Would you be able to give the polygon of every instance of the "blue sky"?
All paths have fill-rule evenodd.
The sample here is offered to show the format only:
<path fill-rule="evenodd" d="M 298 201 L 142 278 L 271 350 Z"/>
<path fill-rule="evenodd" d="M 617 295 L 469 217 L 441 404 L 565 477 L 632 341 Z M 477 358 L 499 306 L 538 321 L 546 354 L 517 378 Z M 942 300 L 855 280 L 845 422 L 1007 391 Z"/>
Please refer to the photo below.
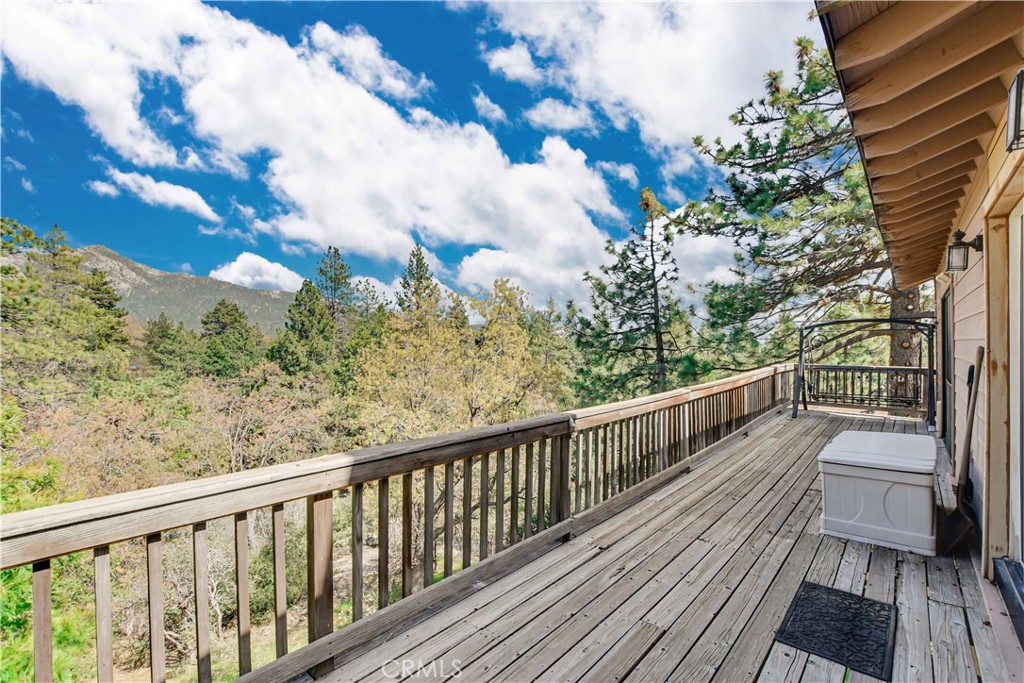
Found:
<path fill-rule="evenodd" d="M 639 188 L 649 184 L 669 207 L 702 195 L 716 174 L 692 150 L 692 135 L 736 137 L 726 117 L 738 104 L 757 95 L 767 68 L 791 68 L 796 35 L 821 36 L 817 23 L 806 20 L 811 3 L 399 3 L 395 2 L 5 4 L 2 19 L 2 213 L 40 230 L 59 223 L 74 245 L 100 243 L 157 269 L 209 275 L 251 287 L 296 289 L 327 245 L 338 245 L 356 273 L 391 288 L 413 243 L 426 245 L 439 278 L 455 290 L 472 292 L 506 276 L 526 287 L 535 302 L 584 297 L 581 273 L 603 263 L 605 239 L 619 239 L 634 220 Z M 684 279 L 694 282 L 723 276 L 732 251 L 727 243 L 703 237 L 677 245 Z"/>

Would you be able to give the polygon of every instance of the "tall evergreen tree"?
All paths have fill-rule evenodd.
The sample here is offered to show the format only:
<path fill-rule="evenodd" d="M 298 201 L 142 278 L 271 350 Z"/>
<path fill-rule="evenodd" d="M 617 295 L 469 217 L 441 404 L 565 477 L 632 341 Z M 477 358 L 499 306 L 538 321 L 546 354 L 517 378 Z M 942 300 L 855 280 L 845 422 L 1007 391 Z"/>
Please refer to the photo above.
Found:
<path fill-rule="evenodd" d="M 707 314 L 701 341 L 721 368 L 771 362 L 795 353 L 795 340 L 777 335 L 779 320 L 801 323 L 841 317 L 882 316 L 903 317 L 920 309 L 920 291 L 899 291 L 892 282 L 891 269 L 876 223 L 851 124 L 828 53 L 816 49 L 808 38 L 797 39 L 797 66 L 795 84 L 787 88 L 781 71 L 767 72 L 765 96 L 740 106 L 730 119 L 743 133 L 742 141 L 732 145 L 697 137 L 694 144 L 726 174 L 727 192 L 712 191 L 704 201 L 691 202 L 673 223 L 692 234 L 724 236 L 732 239 L 737 251 L 734 282 L 709 285 L 704 302 Z M 905 334 L 892 338 L 892 361 L 903 365 Z M 916 362 L 916 339 L 908 349 Z"/>
<path fill-rule="evenodd" d="M 256 364 L 260 355 L 260 335 L 250 323 L 246 315 L 237 304 L 223 299 L 202 317 L 202 337 L 205 341 L 204 368 L 207 373 L 220 377 L 237 377 Z"/>
<path fill-rule="evenodd" d="M 352 309 L 356 302 L 356 292 L 353 285 L 351 271 L 337 247 L 329 246 L 318 264 L 315 285 L 325 300 L 329 313 L 335 324 L 339 340 L 350 333 L 349 325 Z"/>
<path fill-rule="evenodd" d="M 422 246 L 417 244 L 410 254 L 406 268 L 400 279 L 400 289 L 397 295 L 397 303 L 400 310 L 407 312 L 411 311 L 434 310 L 440 305 L 440 289 L 426 260 Z"/>
<path fill-rule="evenodd" d="M 297 374 L 322 369 L 334 357 L 335 345 L 335 324 L 328 305 L 318 288 L 309 280 L 305 280 L 296 295 L 286 314 L 285 330 L 270 349 L 270 357 L 277 362 L 284 371 L 290 374 Z"/>
<path fill-rule="evenodd" d="M 678 268 L 671 250 L 675 232 L 667 222 L 666 211 L 648 187 L 641 191 L 640 207 L 646 217 L 640 227 L 631 228 L 629 237 L 620 248 L 610 239 L 605 249 L 615 258 L 611 265 L 600 267 L 600 274 L 586 273 L 585 279 L 591 290 L 590 299 L 594 314 L 589 319 L 575 310 L 573 319 L 576 341 L 586 362 L 593 364 L 578 377 L 581 397 L 588 401 L 598 401 L 666 390 L 671 386 L 687 379 L 693 368 L 692 360 L 677 339 L 678 326 L 686 324 L 686 315 L 672 291 L 678 280 Z"/>
<path fill-rule="evenodd" d="M 182 376 L 200 373 L 203 357 L 202 342 L 196 333 L 186 328 L 182 322 L 175 323 L 162 311 L 159 316 L 147 323 L 142 336 L 144 355 L 152 368 Z"/>
<path fill-rule="evenodd" d="M 3 296 L 0 300 L 0 335 L 2 339 L 4 392 L 14 396 L 23 407 L 63 402 L 75 390 L 98 379 L 122 371 L 127 358 L 127 337 L 124 331 L 124 314 L 118 307 L 119 300 L 104 276 L 89 274 L 82 266 L 83 256 L 68 245 L 62 230 L 56 226 L 41 237 L 12 219 L 4 218 L 2 222 L 3 253 L 19 257 L 2 266 Z"/>
<path fill-rule="evenodd" d="M 90 348 L 94 350 L 112 345 L 126 345 L 129 340 L 125 328 L 125 320 L 128 312 L 120 307 L 121 298 L 115 291 L 106 273 L 93 268 L 85 277 L 83 285 L 83 294 L 95 305 L 98 315 L 94 323 L 92 338 L 89 342 Z"/>

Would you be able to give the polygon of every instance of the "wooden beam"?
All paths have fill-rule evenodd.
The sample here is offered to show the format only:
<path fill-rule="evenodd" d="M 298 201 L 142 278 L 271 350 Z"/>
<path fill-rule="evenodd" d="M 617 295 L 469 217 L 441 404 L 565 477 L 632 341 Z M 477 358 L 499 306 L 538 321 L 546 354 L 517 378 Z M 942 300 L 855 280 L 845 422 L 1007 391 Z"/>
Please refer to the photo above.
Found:
<path fill-rule="evenodd" d="M 875 157 L 900 152 L 952 128 L 986 111 L 992 107 L 1001 104 L 1005 107 L 1008 92 L 999 79 L 991 79 L 983 84 L 898 126 L 878 133 L 868 137 L 862 141 L 863 151 L 867 157 Z"/>
<path fill-rule="evenodd" d="M 944 246 L 949 240 L 949 236 L 952 231 L 953 219 L 939 219 L 922 226 L 911 233 L 889 233 L 890 251 L 890 256 L 902 255 L 915 250 L 919 250 L 934 241 Z"/>
<path fill-rule="evenodd" d="M 974 139 L 942 154 L 907 169 L 900 173 L 881 178 L 874 178 L 871 186 L 888 189 L 898 189 L 956 166 L 966 161 L 982 157 L 984 153 L 983 147 Z"/>
<path fill-rule="evenodd" d="M 896 126 L 948 101 L 988 81 L 999 77 L 1020 63 L 1021 55 L 1013 40 L 1008 39 L 952 69 L 910 91 L 883 104 L 858 111 L 851 117 L 855 134 L 861 137 Z"/>
<path fill-rule="evenodd" d="M 836 68 L 842 70 L 880 58 L 911 42 L 971 6 L 974 2 L 905 2 L 896 4 L 852 31 L 837 42 L 834 53 Z"/>
<path fill-rule="evenodd" d="M 912 221 L 896 226 L 883 226 L 886 233 L 896 239 L 907 239 L 930 231 L 930 226 L 940 222 L 955 219 L 957 211 L 955 209 L 951 209 L 924 216 L 917 220 Z"/>
<path fill-rule="evenodd" d="M 934 240 L 938 240 L 943 244 L 948 241 L 947 236 L 951 232 L 955 216 L 950 217 L 942 217 L 916 226 L 911 230 L 897 232 L 891 231 L 887 232 L 888 243 L 894 253 L 901 253 L 908 248 L 920 248 L 929 244 Z M 936 235 L 942 236 L 940 240 Z"/>
<path fill-rule="evenodd" d="M 1024 12 L 1020 2 L 995 2 L 918 46 L 908 53 L 869 74 L 849 91 L 846 98 L 848 109 L 857 111 L 886 102 L 930 80 L 1020 32 L 1021 22 Z"/>
<path fill-rule="evenodd" d="M 978 138 L 995 130 L 995 124 L 987 114 L 982 113 L 940 134 L 929 138 L 902 152 L 874 158 L 869 158 L 867 164 L 871 176 L 890 175 L 904 171 L 935 157 L 959 145 Z"/>
<path fill-rule="evenodd" d="M 959 199 L 952 199 L 940 204 L 936 202 L 931 205 L 920 206 L 910 210 L 901 214 L 888 214 L 881 216 L 881 223 L 887 227 L 897 229 L 901 226 L 918 223 L 923 220 L 931 216 L 935 216 L 944 214 L 950 211 L 955 211 L 959 206 Z"/>
<path fill-rule="evenodd" d="M 953 196 L 948 199 L 930 205 L 926 203 L 915 208 L 918 212 L 914 214 L 891 214 L 891 222 L 881 223 L 888 228 L 894 228 L 898 229 L 903 225 L 917 221 L 926 217 L 930 214 L 935 213 L 940 207 L 951 211 L 958 211 L 960 200 L 965 193 L 962 189 L 957 196 Z"/>
<path fill-rule="evenodd" d="M 970 175 L 976 171 L 978 164 L 971 159 L 946 170 L 926 177 L 908 185 L 901 186 L 897 189 L 882 189 L 893 184 L 900 180 L 900 176 L 891 176 L 877 179 L 872 185 L 872 194 L 877 202 L 886 203 L 904 200 L 916 196 L 925 191 L 957 178 L 965 177 L 970 181 Z"/>
<path fill-rule="evenodd" d="M 964 188 L 970 183 L 970 175 L 961 175 L 949 181 L 942 183 L 915 195 L 898 200 L 888 201 L 879 196 L 875 200 L 876 205 L 883 214 L 893 214 L 903 212 L 910 208 L 924 204 L 931 204 L 937 202 L 941 202 L 946 195 L 961 197 L 966 193 Z"/>

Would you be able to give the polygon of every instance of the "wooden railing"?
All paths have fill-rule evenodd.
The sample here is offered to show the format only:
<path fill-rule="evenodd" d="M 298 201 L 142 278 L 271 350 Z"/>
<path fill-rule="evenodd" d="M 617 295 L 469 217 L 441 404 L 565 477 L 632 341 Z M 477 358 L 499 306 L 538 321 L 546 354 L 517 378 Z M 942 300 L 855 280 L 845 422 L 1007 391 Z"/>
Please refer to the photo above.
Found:
<path fill-rule="evenodd" d="M 393 586 L 404 596 L 432 583 L 437 570 L 446 577 L 526 539 L 628 489 L 670 466 L 698 462 L 700 452 L 792 397 L 793 365 L 779 365 L 684 389 L 618 403 L 461 432 L 309 459 L 260 469 L 11 514 L 0 517 L 0 566 L 5 569 L 26 565 L 32 566 L 32 600 L 35 679 L 53 679 L 51 559 L 92 549 L 95 582 L 96 666 L 98 681 L 110 680 L 114 671 L 110 552 L 115 544 L 135 543 L 145 548 L 148 597 L 150 674 L 153 682 L 166 679 L 162 543 L 171 533 L 191 535 L 197 680 L 212 680 L 208 586 L 208 524 L 228 517 L 233 526 L 236 596 L 237 671 L 243 675 L 252 669 L 249 542 L 253 519 L 268 517 L 273 559 L 273 617 L 277 658 L 288 652 L 284 505 L 292 501 L 305 500 L 307 633 L 309 643 L 325 637 L 334 631 L 336 511 L 342 509 L 347 517 L 352 621 L 361 619 L 366 609 L 365 517 L 370 516 L 376 530 L 376 610 L 388 606 Z M 390 538 L 391 501 L 400 498 L 400 538 Z M 389 548 L 401 546 L 400 567 L 391 569 Z"/>
<path fill-rule="evenodd" d="M 818 365 L 806 365 L 806 380 L 809 403 L 838 405 L 925 410 L 927 368 L 917 367 Z"/>

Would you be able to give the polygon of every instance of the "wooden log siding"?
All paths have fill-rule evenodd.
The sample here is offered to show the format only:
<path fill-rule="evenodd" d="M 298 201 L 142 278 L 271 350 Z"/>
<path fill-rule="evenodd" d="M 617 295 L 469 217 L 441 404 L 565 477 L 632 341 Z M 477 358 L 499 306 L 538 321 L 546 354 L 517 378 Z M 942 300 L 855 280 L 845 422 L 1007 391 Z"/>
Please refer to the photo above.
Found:
<path fill-rule="evenodd" d="M 250 668 L 248 563 L 252 511 L 268 508 L 273 518 L 268 540 L 273 550 L 275 644 L 277 657 L 287 654 L 287 609 L 285 587 L 284 503 L 306 501 L 308 640 L 325 638 L 333 631 L 334 503 L 346 494 L 351 502 L 351 536 L 336 540 L 350 549 L 353 619 L 363 617 L 365 483 L 377 492 L 377 606 L 384 609 L 390 601 L 388 549 L 394 541 L 402 544 L 402 595 L 430 584 L 437 562 L 434 520 L 443 505 L 444 577 L 455 574 L 454 557 L 461 545 L 462 567 L 470 566 L 476 549 L 480 560 L 518 544 L 551 526 L 556 526 L 675 465 L 692 462 L 702 450 L 771 409 L 790 400 L 793 365 L 778 365 L 695 386 L 597 407 L 305 460 L 249 471 L 10 514 L 0 518 L 0 567 L 33 566 L 33 635 L 36 677 L 52 678 L 51 558 L 93 549 L 96 580 L 97 673 L 102 680 L 112 669 L 112 649 L 110 545 L 142 538 L 147 550 L 151 667 L 153 681 L 165 678 L 162 533 L 181 528 L 190 529 L 196 586 L 209 582 L 207 523 L 225 517 L 233 520 L 239 615 L 237 668 L 243 674 Z M 198 617 L 196 674 L 199 681 L 211 680 L 208 591 L 197 589 L 194 610 Z M 401 480 L 401 538 L 389 542 L 389 479 Z M 420 486 L 413 481 L 423 481 L 426 525 L 414 524 L 413 499 Z M 443 500 L 436 499 L 435 467 L 443 467 Z M 329 670 L 330 662 L 322 662 L 317 672 Z M 461 528 L 461 544 L 454 537 Z"/>

